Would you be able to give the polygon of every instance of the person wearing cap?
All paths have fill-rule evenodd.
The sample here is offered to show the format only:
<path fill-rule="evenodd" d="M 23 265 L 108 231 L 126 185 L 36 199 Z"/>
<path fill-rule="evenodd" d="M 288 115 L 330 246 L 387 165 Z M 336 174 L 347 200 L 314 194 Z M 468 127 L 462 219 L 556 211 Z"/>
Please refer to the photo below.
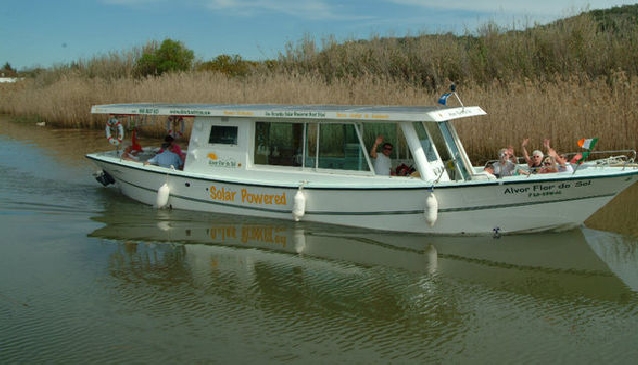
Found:
<path fill-rule="evenodd" d="M 543 166 L 544 153 L 539 150 L 533 150 L 531 158 L 526 149 L 527 144 L 529 141 L 528 137 L 522 141 L 521 145 L 524 158 L 531 172 L 534 173 Z"/>
<path fill-rule="evenodd" d="M 166 142 L 161 145 L 161 150 L 158 154 L 144 162 L 144 165 L 152 164 L 167 168 L 182 169 L 183 165 L 181 157 L 175 153 L 170 150 L 170 143 Z"/>
<path fill-rule="evenodd" d="M 182 150 L 180 146 L 178 144 L 174 143 L 174 139 L 171 135 L 167 135 L 164 141 L 169 144 L 169 145 L 168 149 L 180 156 L 183 165 L 185 159 L 185 155 Z M 163 152 L 163 148 L 159 149 L 159 153 Z"/>

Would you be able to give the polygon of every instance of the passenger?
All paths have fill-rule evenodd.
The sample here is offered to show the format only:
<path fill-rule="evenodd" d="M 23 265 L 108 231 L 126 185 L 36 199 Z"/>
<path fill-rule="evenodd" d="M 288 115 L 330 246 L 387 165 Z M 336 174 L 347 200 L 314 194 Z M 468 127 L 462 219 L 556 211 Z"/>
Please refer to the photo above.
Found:
<path fill-rule="evenodd" d="M 564 154 L 559 154 L 550 146 L 550 142 L 547 138 L 544 142 L 544 145 L 547 150 L 547 154 L 555 159 L 557 166 L 559 172 L 574 172 L 573 168 L 570 162 Z"/>
<path fill-rule="evenodd" d="M 543 158 L 544 160 L 544 155 L 542 151 L 538 150 L 534 150 L 531 157 L 529 155 L 526 149 L 527 144 L 530 140 L 527 138 L 522 141 L 521 147 L 522 147 L 523 156 L 529 168 L 532 173 L 536 173 L 542 166 Z"/>
<path fill-rule="evenodd" d="M 121 155 L 121 159 L 135 161 L 139 161 L 139 156 L 138 156 L 143 150 L 141 146 L 141 145 L 136 142 L 134 142 L 134 143 L 125 148 Z"/>
<path fill-rule="evenodd" d="M 380 134 L 376 139 L 374 144 L 370 151 L 370 155 L 374 160 L 373 167 L 374 165 L 375 174 L 380 175 L 384 175 L 388 176 L 392 174 L 392 162 L 389 156 L 390 156 L 393 150 L 393 145 L 390 143 L 383 143 L 384 138 Z M 383 144 L 382 152 L 377 154 L 377 147 L 382 144 Z"/>
<path fill-rule="evenodd" d="M 558 168 L 556 161 L 553 156 L 547 156 L 543 161 L 542 167 L 536 172 L 541 173 L 554 173 L 559 171 Z"/>
<path fill-rule="evenodd" d="M 144 165 L 152 164 L 157 165 L 161 167 L 169 168 L 182 169 L 183 165 L 182 161 L 180 156 L 170 150 L 170 143 L 166 142 L 162 144 L 162 152 L 160 152 L 152 158 L 144 162 Z"/>
<path fill-rule="evenodd" d="M 181 159 L 183 164 L 185 159 L 185 155 L 182 150 L 180 146 L 178 144 L 174 143 L 174 139 L 171 135 L 167 135 L 164 141 L 170 145 L 169 150 L 179 155 Z M 159 153 L 163 152 L 163 148 L 161 148 L 158 153 Z"/>
<path fill-rule="evenodd" d="M 499 177 L 495 175 L 494 163 L 489 162 L 485 165 L 484 170 L 484 172 L 488 174 L 489 177 L 493 177 L 495 178 Z"/>
<path fill-rule="evenodd" d="M 516 164 L 511 160 L 514 156 L 512 146 L 507 148 L 502 148 L 499 152 L 499 160 L 492 164 L 493 174 L 497 177 L 503 177 L 510 176 L 514 174 L 516 168 Z"/>

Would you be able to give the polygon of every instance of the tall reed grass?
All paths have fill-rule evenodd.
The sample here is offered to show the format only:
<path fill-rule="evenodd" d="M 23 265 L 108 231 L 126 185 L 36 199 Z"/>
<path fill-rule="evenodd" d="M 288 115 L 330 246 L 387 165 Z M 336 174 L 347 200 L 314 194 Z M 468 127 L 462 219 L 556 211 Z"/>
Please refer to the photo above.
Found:
<path fill-rule="evenodd" d="M 39 116 L 39 120 L 60 126 L 78 128 L 103 128 L 106 116 L 89 114 L 91 105 L 129 102 L 212 103 L 351 104 L 402 105 L 432 105 L 447 88 L 441 87 L 431 92 L 400 81 L 390 80 L 368 75 L 353 79 L 338 79 L 327 85 L 320 75 L 258 75 L 240 79 L 228 77 L 218 73 L 181 73 L 139 80 L 131 79 L 108 80 L 97 78 L 91 79 L 70 75 L 51 85 L 34 88 L 32 80 L 2 85 L 0 107 L 3 114 Z M 581 138 L 598 137 L 598 149 L 636 149 L 638 101 L 638 82 L 627 78 L 623 72 L 617 72 L 610 83 L 606 77 L 586 82 L 575 78 L 557 82 L 514 81 L 507 83 L 496 81 L 490 84 L 478 85 L 474 83 L 458 85 L 458 92 L 465 105 L 480 105 L 488 112 L 486 117 L 457 121 L 456 125 L 469 153 L 476 159 L 488 159 L 494 157 L 496 149 L 512 144 L 517 151 L 523 138 L 531 138 L 530 148 L 542 148 L 542 139 L 549 138 L 557 149 L 568 152 L 577 150 L 576 141 Z"/>
<path fill-rule="evenodd" d="M 251 71 L 232 78 L 229 72 L 194 71 L 207 68 L 195 66 L 193 71 L 141 78 L 134 77 L 135 63 L 150 45 L 127 53 L 111 54 L 37 73 L 15 84 L 0 84 L 0 112 L 18 116 L 32 116 L 54 125 L 78 128 L 104 128 L 105 116 L 89 114 L 91 105 L 117 103 L 248 103 L 327 104 L 422 105 L 434 104 L 439 95 L 447 91 L 452 79 L 457 82 L 459 94 L 466 105 L 480 105 L 488 112 L 488 117 L 459 121 L 456 125 L 470 155 L 477 160 L 492 159 L 499 148 L 512 144 L 518 152 L 522 138 L 531 138 L 530 148 L 541 148 L 543 139 L 550 138 L 553 147 L 566 152 L 577 150 L 575 143 L 578 139 L 598 137 L 598 149 L 636 149 L 638 101 L 638 26 L 632 17 L 607 19 L 604 27 L 590 16 L 583 15 L 549 26 L 527 27 L 522 31 L 500 29 L 490 22 L 480 29 L 477 35 L 456 36 L 448 34 L 396 38 L 372 36 L 370 40 L 339 43 L 332 36 L 323 40 L 320 47 L 312 37 L 303 38 L 298 44 L 288 43 L 277 61 L 251 63 Z"/>

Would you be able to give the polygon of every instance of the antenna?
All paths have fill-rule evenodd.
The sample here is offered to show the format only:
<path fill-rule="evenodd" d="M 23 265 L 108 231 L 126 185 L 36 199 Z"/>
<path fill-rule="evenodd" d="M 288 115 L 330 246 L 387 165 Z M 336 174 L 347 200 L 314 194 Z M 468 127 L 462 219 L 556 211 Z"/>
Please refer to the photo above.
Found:
<path fill-rule="evenodd" d="M 455 96 L 459 103 L 460 103 L 461 107 L 465 107 L 464 106 L 460 98 L 456 92 L 456 87 L 455 83 L 452 83 L 450 86 L 450 90 L 453 95 Z"/>

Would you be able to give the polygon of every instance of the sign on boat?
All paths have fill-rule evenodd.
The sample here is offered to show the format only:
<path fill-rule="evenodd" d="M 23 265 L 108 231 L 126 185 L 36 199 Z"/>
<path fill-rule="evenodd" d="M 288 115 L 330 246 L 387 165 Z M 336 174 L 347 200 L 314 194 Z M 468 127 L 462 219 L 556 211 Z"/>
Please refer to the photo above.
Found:
<path fill-rule="evenodd" d="M 542 174 L 532 171 L 498 178 L 481 166 L 472 165 L 453 123 L 473 123 L 486 112 L 478 106 L 464 106 L 453 89 L 441 103 L 430 106 L 376 106 L 308 105 L 130 104 L 97 105 L 92 107 L 92 114 L 105 114 L 107 138 L 115 149 L 86 155 L 101 169 L 95 178 L 105 186 L 114 185 L 122 194 L 145 204 L 168 208 L 355 226 L 377 230 L 442 235 L 482 235 L 564 230 L 581 225 L 587 218 L 636 181 L 638 174 L 634 150 L 598 152 L 583 149 L 584 158 L 573 165 L 572 171 Z M 189 136 L 187 148 L 182 156 L 183 166 L 149 164 L 144 161 L 158 162 L 157 149 L 147 147 L 135 153 L 128 147 L 124 134 L 131 132 L 132 146 L 136 145 L 135 132 L 149 121 L 165 118 L 168 133 L 176 137 Z M 392 144 L 392 170 L 382 174 L 375 173 L 371 149 L 379 136 Z M 456 97 L 460 106 L 448 107 L 445 101 L 450 96 Z M 528 171 L 527 164 L 522 163 L 515 170 Z"/>

